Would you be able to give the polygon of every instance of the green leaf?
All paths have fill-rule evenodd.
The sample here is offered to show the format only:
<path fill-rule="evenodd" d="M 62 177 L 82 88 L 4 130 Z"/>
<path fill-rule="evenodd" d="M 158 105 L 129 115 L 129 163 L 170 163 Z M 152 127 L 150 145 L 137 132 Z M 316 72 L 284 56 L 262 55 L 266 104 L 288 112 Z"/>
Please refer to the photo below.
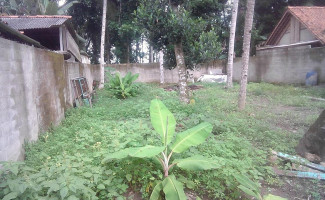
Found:
<path fill-rule="evenodd" d="M 19 195 L 15 192 L 12 192 L 10 193 L 5 196 L 4 197 L 2 200 L 9 200 L 14 199 Z"/>
<path fill-rule="evenodd" d="M 68 200 L 79 200 L 79 198 L 78 198 L 74 195 L 72 195 L 68 197 Z"/>
<path fill-rule="evenodd" d="M 245 193 L 258 199 L 262 200 L 259 196 L 259 194 L 252 190 L 242 185 L 239 185 L 238 188 L 240 189 Z"/>
<path fill-rule="evenodd" d="M 288 200 L 285 198 L 283 198 L 279 196 L 271 195 L 273 194 L 269 194 L 263 197 L 265 198 L 262 199 L 267 200 Z"/>
<path fill-rule="evenodd" d="M 186 150 L 190 147 L 192 146 L 196 146 L 202 143 L 206 140 L 207 137 L 209 137 L 213 127 L 210 123 L 204 122 L 196 126 L 181 133 L 177 134 L 176 139 L 172 146 L 171 147 L 171 151 L 173 152 L 180 153 Z"/>
<path fill-rule="evenodd" d="M 157 99 L 155 99 L 151 101 L 150 110 L 151 123 L 154 128 L 160 135 L 164 146 L 167 146 L 171 141 L 175 132 L 176 122 L 176 121 L 173 115 L 161 101 Z"/>
<path fill-rule="evenodd" d="M 150 199 L 151 200 L 159 200 L 161 190 L 163 189 L 163 185 L 161 181 L 154 187 L 154 188 L 151 194 Z"/>
<path fill-rule="evenodd" d="M 114 159 L 121 159 L 125 158 L 129 156 L 131 157 L 144 158 L 149 158 L 159 154 L 160 153 L 164 150 L 164 147 L 157 147 L 149 145 L 142 147 L 135 147 L 127 148 L 117 152 L 111 154 L 106 157 L 102 162 L 104 163 Z"/>
<path fill-rule="evenodd" d="M 82 174 L 87 178 L 90 178 L 93 174 L 89 172 L 86 172 Z"/>
<path fill-rule="evenodd" d="M 128 157 L 130 153 L 134 152 L 136 148 L 127 148 L 120 151 L 116 152 L 115 152 L 107 156 L 102 162 L 104 163 L 110 160 L 117 159 L 122 159 Z"/>
<path fill-rule="evenodd" d="M 188 158 L 175 160 L 173 163 L 177 163 L 176 165 L 181 168 L 187 170 L 205 170 L 216 169 L 222 167 L 224 164 L 225 163 L 221 160 L 212 159 L 206 158 L 202 156 L 198 155 Z"/>
<path fill-rule="evenodd" d="M 19 166 L 14 164 L 10 166 L 12 167 L 10 169 L 13 174 L 17 176 L 17 175 L 19 171 Z"/>
<path fill-rule="evenodd" d="M 53 190 L 55 192 L 59 190 L 60 188 L 59 184 L 54 181 L 51 181 L 47 184 L 45 184 L 45 187 L 49 187 L 49 189 L 47 193 L 48 194 L 50 194 Z"/>
<path fill-rule="evenodd" d="M 153 157 L 157 155 L 163 151 L 164 149 L 164 147 L 157 147 L 149 145 L 146 146 L 137 148 L 134 149 L 136 150 L 128 155 L 132 157 L 144 158 L 148 158 Z"/>
<path fill-rule="evenodd" d="M 63 187 L 60 191 L 61 200 L 62 199 L 63 199 L 67 196 L 68 192 L 68 188 L 67 187 Z"/>
<path fill-rule="evenodd" d="M 127 174 L 126 177 L 126 178 L 128 181 L 129 183 L 132 179 L 132 175 L 131 174 Z"/>
<path fill-rule="evenodd" d="M 103 184 L 99 184 L 97 187 L 97 189 L 98 189 L 102 190 L 106 188 L 105 187 Z"/>
<path fill-rule="evenodd" d="M 241 174 L 235 174 L 234 176 L 237 181 L 242 185 L 252 190 L 254 190 L 258 192 L 259 194 L 260 189 L 260 185 L 257 183 L 256 183 L 250 179 L 245 175 Z"/>
<path fill-rule="evenodd" d="M 176 179 L 174 175 L 170 175 L 164 179 L 162 183 L 163 187 L 163 190 L 165 194 L 166 200 L 182 200 L 186 199 L 186 196 L 184 192 L 183 185 L 179 182 Z"/>

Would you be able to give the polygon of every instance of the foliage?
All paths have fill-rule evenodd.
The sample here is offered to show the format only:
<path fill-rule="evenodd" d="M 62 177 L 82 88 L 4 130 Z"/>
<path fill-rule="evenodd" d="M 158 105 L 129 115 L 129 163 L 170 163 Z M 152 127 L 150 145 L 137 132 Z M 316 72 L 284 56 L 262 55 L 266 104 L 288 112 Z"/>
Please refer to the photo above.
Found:
<path fill-rule="evenodd" d="M 3 168 L 1 170 L 1 176 L 2 182 L 0 186 L 4 190 L 1 190 L 0 195 L 5 199 L 67 199 L 71 200 L 76 199 L 98 199 L 97 194 L 98 192 L 102 193 L 106 187 L 112 188 L 109 190 L 124 191 L 126 187 L 122 188 L 123 184 L 116 178 L 115 181 L 111 181 L 114 176 L 110 172 L 105 170 L 105 168 L 91 165 L 92 159 L 78 154 L 70 156 L 64 154 L 52 159 L 51 157 L 47 157 L 41 169 L 38 170 L 27 166 L 23 163 L 5 163 Z M 118 194 L 113 192 L 112 192 L 105 195 L 107 197 L 112 197 Z"/>
<path fill-rule="evenodd" d="M 108 90 L 109 90 L 114 93 L 113 94 L 114 96 L 120 99 L 124 99 L 129 97 L 131 96 L 135 96 L 137 92 L 137 90 L 134 84 L 133 84 L 136 79 L 138 78 L 139 74 L 132 75 L 131 72 L 129 72 L 122 78 L 119 72 L 116 72 L 115 75 L 111 76 L 110 81 L 109 79 Z"/>
<path fill-rule="evenodd" d="M 320 87 L 305 88 L 286 85 L 275 85 L 264 83 L 248 83 L 247 110 L 239 113 L 236 108 L 238 85 L 229 90 L 224 90 L 223 85 L 209 84 L 203 84 L 203 89 L 193 91 L 194 105 L 184 105 L 179 102 L 176 91 L 167 92 L 156 85 L 139 84 L 139 95 L 122 100 L 115 98 L 111 98 L 111 94 L 106 90 L 98 91 L 92 108 L 84 107 L 76 109 L 71 109 L 66 113 L 65 120 L 51 131 L 41 134 L 37 142 L 25 144 L 26 158 L 25 163 L 8 163 L 5 177 L 2 171 L 0 179 L 0 200 L 7 194 L 18 191 L 19 195 L 16 199 L 27 199 L 27 195 L 37 195 L 43 197 L 34 199 L 47 199 L 52 198 L 61 199 L 60 191 L 51 191 L 47 198 L 48 187 L 43 186 L 48 181 L 59 181 L 58 178 L 67 174 L 67 180 L 86 179 L 83 185 L 95 192 L 97 199 L 124 199 L 126 190 L 142 194 L 143 199 L 148 199 L 157 183 L 163 179 L 163 175 L 158 168 L 160 164 L 148 159 L 141 159 L 133 158 L 114 161 L 104 165 L 100 162 L 109 154 L 128 148 L 134 148 L 148 145 L 157 146 L 161 145 L 161 140 L 153 129 L 150 120 L 150 102 L 153 97 L 160 98 L 173 114 L 177 123 L 175 132 L 182 132 L 205 121 L 211 123 L 214 127 L 211 135 L 207 141 L 180 154 L 173 153 L 175 160 L 198 155 L 217 160 L 224 166 L 213 170 L 196 171 L 184 170 L 177 167 L 172 169 L 179 182 L 190 191 L 202 197 L 206 197 L 210 199 L 239 199 L 242 194 L 234 174 L 246 174 L 251 181 L 258 182 L 262 177 L 267 179 L 273 175 L 268 163 L 268 153 L 270 149 L 290 154 L 294 154 L 294 148 L 306 130 L 316 119 L 320 110 L 325 108 L 324 101 L 312 101 L 305 96 L 324 98 L 324 89 Z M 307 190 L 305 198 L 318 192 L 323 197 L 323 184 L 319 189 L 315 183 L 305 181 L 306 185 L 314 187 Z M 69 189 L 67 197 L 73 195 L 81 199 L 82 195 L 90 194 L 79 184 L 75 192 Z M 11 183 L 17 181 L 21 188 L 27 187 L 22 195 Z M 52 169 L 57 175 L 50 174 L 46 169 Z M 37 186 L 41 191 L 36 191 L 29 184 Z M 43 177 L 38 180 L 37 176 Z"/>
<path fill-rule="evenodd" d="M 78 3 L 78 1 L 74 0 L 67 0 L 62 6 L 58 6 L 58 2 L 54 0 L 4 0 L 0 1 L 0 13 L 11 15 L 34 15 L 39 14 L 44 15 L 48 15 L 65 14 L 69 8 L 73 6 L 73 4 Z"/>
<path fill-rule="evenodd" d="M 126 63 L 129 57 L 131 62 L 136 60 L 134 53 L 131 49 L 132 42 L 139 42 L 141 32 L 133 21 L 135 17 L 133 13 L 137 8 L 138 4 L 137 0 L 118 1 L 112 0 L 107 0 L 107 18 L 105 55 L 109 55 L 104 57 L 109 64 L 113 57 L 112 51 L 113 52 L 117 63 Z M 69 9 L 69 13 L 72 17 L 72 21 L 76 29 L 81 35 L 81 36 L 87 40 L 86 49 L 87 53 L 90 55 L 92 63 L 98 63 L 100 44 L 100 28 L 102 13 L 97 11 L 102 9 L 102 1 L 86 0 L 79 0 L 79 3 Z"/>
<path fill-rule="evenodd" d="M 221 30 L 221 18 L 220 14 L 224 5 L 225 1 L 213 1 L 209 0 L 199 1 L 194 0 L 188 1 L 162 1 L 156 0 L 152 1 L 146 0 L 141 0 L 138 8 L 136 12 L 136 23 L 145 29 L 145 35 L 156 50 L 164 49 L 166 51 L 164 59 L 166 68 L 171 68 L 175 67 L 175 58 L 173 46 L 175 44 L 181 42 L 184 48 L 185 60 L 186 66 L 190 68 L 201 62 L 214 59 L 220 56 L 221 48 L 220 34 Z"/>
<path fill-rule="evenodd" d="M 215 160 L 210 159 L 197 155 L 192 155 L 191 157 L 183 159 L 177 159 L 170 163 L 173 153 L 181 153 L 193 146 L 196 146 L 202 143 L 210 134 L 212 130 L 212 125 L 204 122 L 194 127 L 176 135 L 176 138 L 172 145 L 169 145 L 175 133 L 176 123 L 174 116 L 160 100 L 156 99 L 151 101 L 150 109 L 151 123 L 155 130 L 159 133 L 163 146 L 154 146 L 148 145 L 143 147 L 127 148 L 109 155 L 102 162 L 107 162 L 114 159 L 122 159 L 127 157 L 146 158 L 150 158 L 154 157 L 159 160 L 164 172 L 165 178 L 163 181 L 157 183 L 151 195 L 150 199 L 159 199 L 160 191 L 163 191 L 166 199 L 174 200 L 179 199 L 186 199 L 183 187 L 181 183 L 177 181 L 174 175 L 169 175 L 169 170 L 175 165 L 186 170 L 208 170 L 218 168 L 222 165 Z"/>
<path fill-rule="evenodd" d="M 288 199 L 284 198 L 270 194 L 266 195 L 263 197 L 261 196 L 260 185 L 256 183 L 249 179 L 246 175 L 242 174 L 235 175 L 236 180 L 241 184 L 237 187 L 241 190 L 248 195 L 254 197 L 259 200 L 286 200 Z"/>

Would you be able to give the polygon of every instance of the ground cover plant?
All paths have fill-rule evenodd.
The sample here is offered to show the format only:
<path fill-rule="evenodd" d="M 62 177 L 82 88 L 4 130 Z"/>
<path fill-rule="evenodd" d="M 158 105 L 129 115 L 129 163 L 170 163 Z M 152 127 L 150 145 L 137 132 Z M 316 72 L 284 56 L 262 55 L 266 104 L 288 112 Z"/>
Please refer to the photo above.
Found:
<path fill-rule="evenodd" d="M 238 187 L 240 184 L 233 175 L 238 174 L 245 174 L 255 182 L 264 179 L 266 193 L 274 191 L 273 185 L 286 186 L 286 182 L 274 178 L 268 159 L 270 149 L 290 154 L 294 154 L 294 148 L 306 130 L 313 122 L 325 105 L 324 101 L 313 101 L 309 96 L 321 98 L 325 98 L 324 88 L 307 88 L 253 83 L 248 85 L 247 109 L 242 112 L 237 112 L 237 104 L 238 84 L 232 90 L 225 90 L 223 85 L 204 84 L 202 89 L 193 92 L 194 103 L 190 105 L 185 105 L 179 102 L 177 93 L 173 91 L 168 92 L 156 85 L 137 84 L 139 95 L 121 100 L 115 97 L 113 93 L 108 90 L 98 91 L 97 101 L 92 108 L 86 107 L 69 110 L 61 125 L 46 133 L 40 135 L 39 141 L 33 144 L 26 144 L 26 161 L 18 163 L 6 163 L 1 170 L 0 193 L 0 198 L 11 199 L 136 199 L 131 196 L 125 197 L 131 192 L 140 194 L 144 200 L 149 198 L 154 188 L 163 178 L 163 171 L 159 169 L 160 164 L 147 159 L 133 158 L 113 161 L 103 164 L 102 160 L 112 153 L 120 151 L 126 148 L 134 148 L 150 145 L 159 146 L 161 141 L 151 124 L 150 117 L 150 100 L 159 99 L 166 105 L 177 121 L 176 132 L 181 132 L 196 126 L 203 122 L 207 122 L 213 125 L 212 133 L 206 141 L 198 146 L 191 148 L 179 155 L 175 154 L 175 159 L 183 159 L 197 154 L 210 158 L 222 158 L 225 167 L 205 171 L 193 172 L 174 167 L 173 172 L 179 182 L 185 186 L 185 194 L 194 194 L 202 199 L 234 199 L 245 198 Z M 279 195 L 290 199 L 296 197 L 307 200 L 309 196 L 315 199 L 325 199 L 322 185 L 314 182 L 288 180 L 294 181 L 293 188 Z M 303 191 L 298 185 L 308 186 Z"/>

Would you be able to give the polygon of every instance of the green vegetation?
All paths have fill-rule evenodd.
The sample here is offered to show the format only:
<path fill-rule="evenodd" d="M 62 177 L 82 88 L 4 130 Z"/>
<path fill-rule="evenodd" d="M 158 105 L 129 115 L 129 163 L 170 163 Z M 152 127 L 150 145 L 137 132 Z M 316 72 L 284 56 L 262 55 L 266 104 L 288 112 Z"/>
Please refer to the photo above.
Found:
<path fill-rule="evenodd" d="M 182 159 L 177 159 L 172 162 L 172 157 L 173 153 L 181 153 L 189 149 L 190 147 L 197 146 L 205 141 L 210 136 L 212 129 L 212 125 L 208 123 L 204 122 L 190 129 L 186 130 L 181 133 L 177 134 L 175 140 L 171 146 L 169 146 L 174 135 L 176 126 L 176 121 L 173 115 L 163 103 L 157 99 L 151 101 L 150 110 L 151 123 L 154 128 L 160 135 L 163 146 L 155 146 L 149 145 L 142 147 L 127 148 L 109 155 L 103 160 L 106 162 L 116 159 L 122 159 L 127 157 L 144 158 L 156 158 L 160 163 L 165 177 L 164 180 L 157 183 L 149 199 L 156 200 L 161 199 L 160 191 L 163 191 L 166 199 L 173 200 L 181 200 L 186 198 L 182 184 L 176 180 L 175 176 L 168 173 L 174 165 L 186 170 L 207 170 L 219 168 L 221 167 L 223 162 L 219 162 L 219 159 L 215 160 L 209 159 L 198 155 L 194 155 L 188 158 Z"/>
<path fill-rule="evenodd" d="M 193 91 L 193 97 L 196 103 L 189 105 L 179 103 L 177 92 L 167 92 L 154 85 L 138 84 L 139 95 L 122 100 L 113 97 L 109 90 L 98 91 L 97 103 L 92 108 L 86 107 L 70 110 L 61 125 L 48 132 L 41 135 L 38 142 L 26 145 L 26 161 L 22 163 L 8 163 L 1 169 L 0 198 L 13 199 L 125 199 L 124 195 L 128 189 L 140 193 L 144 199 L 148 199 L 156 185 L 164 179 L 162 171 L 158 168 L 160 164 L 147 159 L 134 158 L 111 161 L 102 165 L 102 160 L 109 155 L 127 148 L 136 148 L 148 145 L 159 146 L 161 141 L 151 124 L 150 117 L 150 101 L 154 98 L 160 99 L 174 115 L 177 122 L 176 132 L 181 132 L 191 128 L 203 122 L 207 122 L 213 125 L 212 133 L 207 141 L 180 154 L 174 154 L 176 160 L 198 155 L 218 160 L 224 167 L 211 170 L 195 172 L 174 168 L 173 173 L 176 177 L 188 190 L 192 191 L 203 199 L 238 199 L 242 192 L 238 188 L 239 184 L 234 175 L 239 174 L 246 174 L 252 181 L 257 181 L 263 178 L 268 182 L 274 181 L 267 157 L 270 149 L 292 154 L 295 146 L 308 126 L 317 118 L 320 109 L 324 109 L 325 105 L 324 101 L 313 101 L 305 96 L 311 96 L 321 98 L 325 97 L 324 90 L 320 88 L 306 88 L 250 83 L 248 87 L 247 109 L 242 112 L 237 112 L 237 104 L 238 84 L 232 90 L 225 90 L 222 85 L 205 84 L 204 89 Z M 315 196 L 318 189 L 306 191 Z"/>
<path fill-rule="evenodd" d="M 135 85 L 133 84 L 136 79 L 138 78 L 139 74 L 132 75 L 131 72 L 129 72 L 123 77 L 122 78 L 119 72 L 117 72 L 109 77 L 108 90 L 110 90 L 116 98 L 123 99 L 127 98 L 131 96 L 135 96 L 137 91 L 137 89 Z"/>

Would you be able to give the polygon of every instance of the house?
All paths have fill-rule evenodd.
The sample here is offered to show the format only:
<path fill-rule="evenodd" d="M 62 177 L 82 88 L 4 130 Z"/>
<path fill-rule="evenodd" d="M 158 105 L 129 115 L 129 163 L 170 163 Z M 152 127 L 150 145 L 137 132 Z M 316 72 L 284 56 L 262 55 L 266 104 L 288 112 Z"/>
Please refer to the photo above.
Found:
<path fill-rule="evenodd" d="M 286 11 L 268 38 L 264 45 L 256 49 L 256 55 L 251 57 L 249 61 L 248 77 L 248 81 L 253 82 L 260 82 L 292 84 L 306 84 L 312 73 L 313 83 L 325 83 L 325 7 L 288 7 Z M 242 62 L 241 58 L 236 58 L 234 61 L 234 74 L 233 76 L 235 81 L 241 81 L 241 70 Z"/>
<path fill-rule="evenodd" d="M 273 48 L 278 48 L 292 46 L 290 47 L 309 45 L 313 48 L 314 47 L 320 47 L 325 45 L 325 7 L 307 7 L 299 6 L 297 7 L 289 7 L 267 40 L 264 47 L 259 48 L 258 50 Z"/>
<path fill-rule="evenodd" d="M 71 16 L 51 15 L 52 16 L 44 15 L 38 15 L 34 16 L 0 16 L 0 20 L 12 28 L 18 31 L 28 37 L 38 42 L 43 46 L 51 50 L 65 52 L 65 56 L 69 55 L 73 55 L 76 60 L 80 62 L 82 61 L 79 49 L 77 42 L 77 37 L 76 33 L 72 27 L 71 20 Z"/>
<path fill-rule="evenodd" d="M 14 29 L 9 26 L 4 22 L 1 21 L 1 18 L 0 20 L 0 39 L 1 37 L 3 38 L 21 43 L 33 46 L 40 48 L 45 48 L 37 41 L 33 40 L 33 39 L 26 36 L 20 32 Z"/>

